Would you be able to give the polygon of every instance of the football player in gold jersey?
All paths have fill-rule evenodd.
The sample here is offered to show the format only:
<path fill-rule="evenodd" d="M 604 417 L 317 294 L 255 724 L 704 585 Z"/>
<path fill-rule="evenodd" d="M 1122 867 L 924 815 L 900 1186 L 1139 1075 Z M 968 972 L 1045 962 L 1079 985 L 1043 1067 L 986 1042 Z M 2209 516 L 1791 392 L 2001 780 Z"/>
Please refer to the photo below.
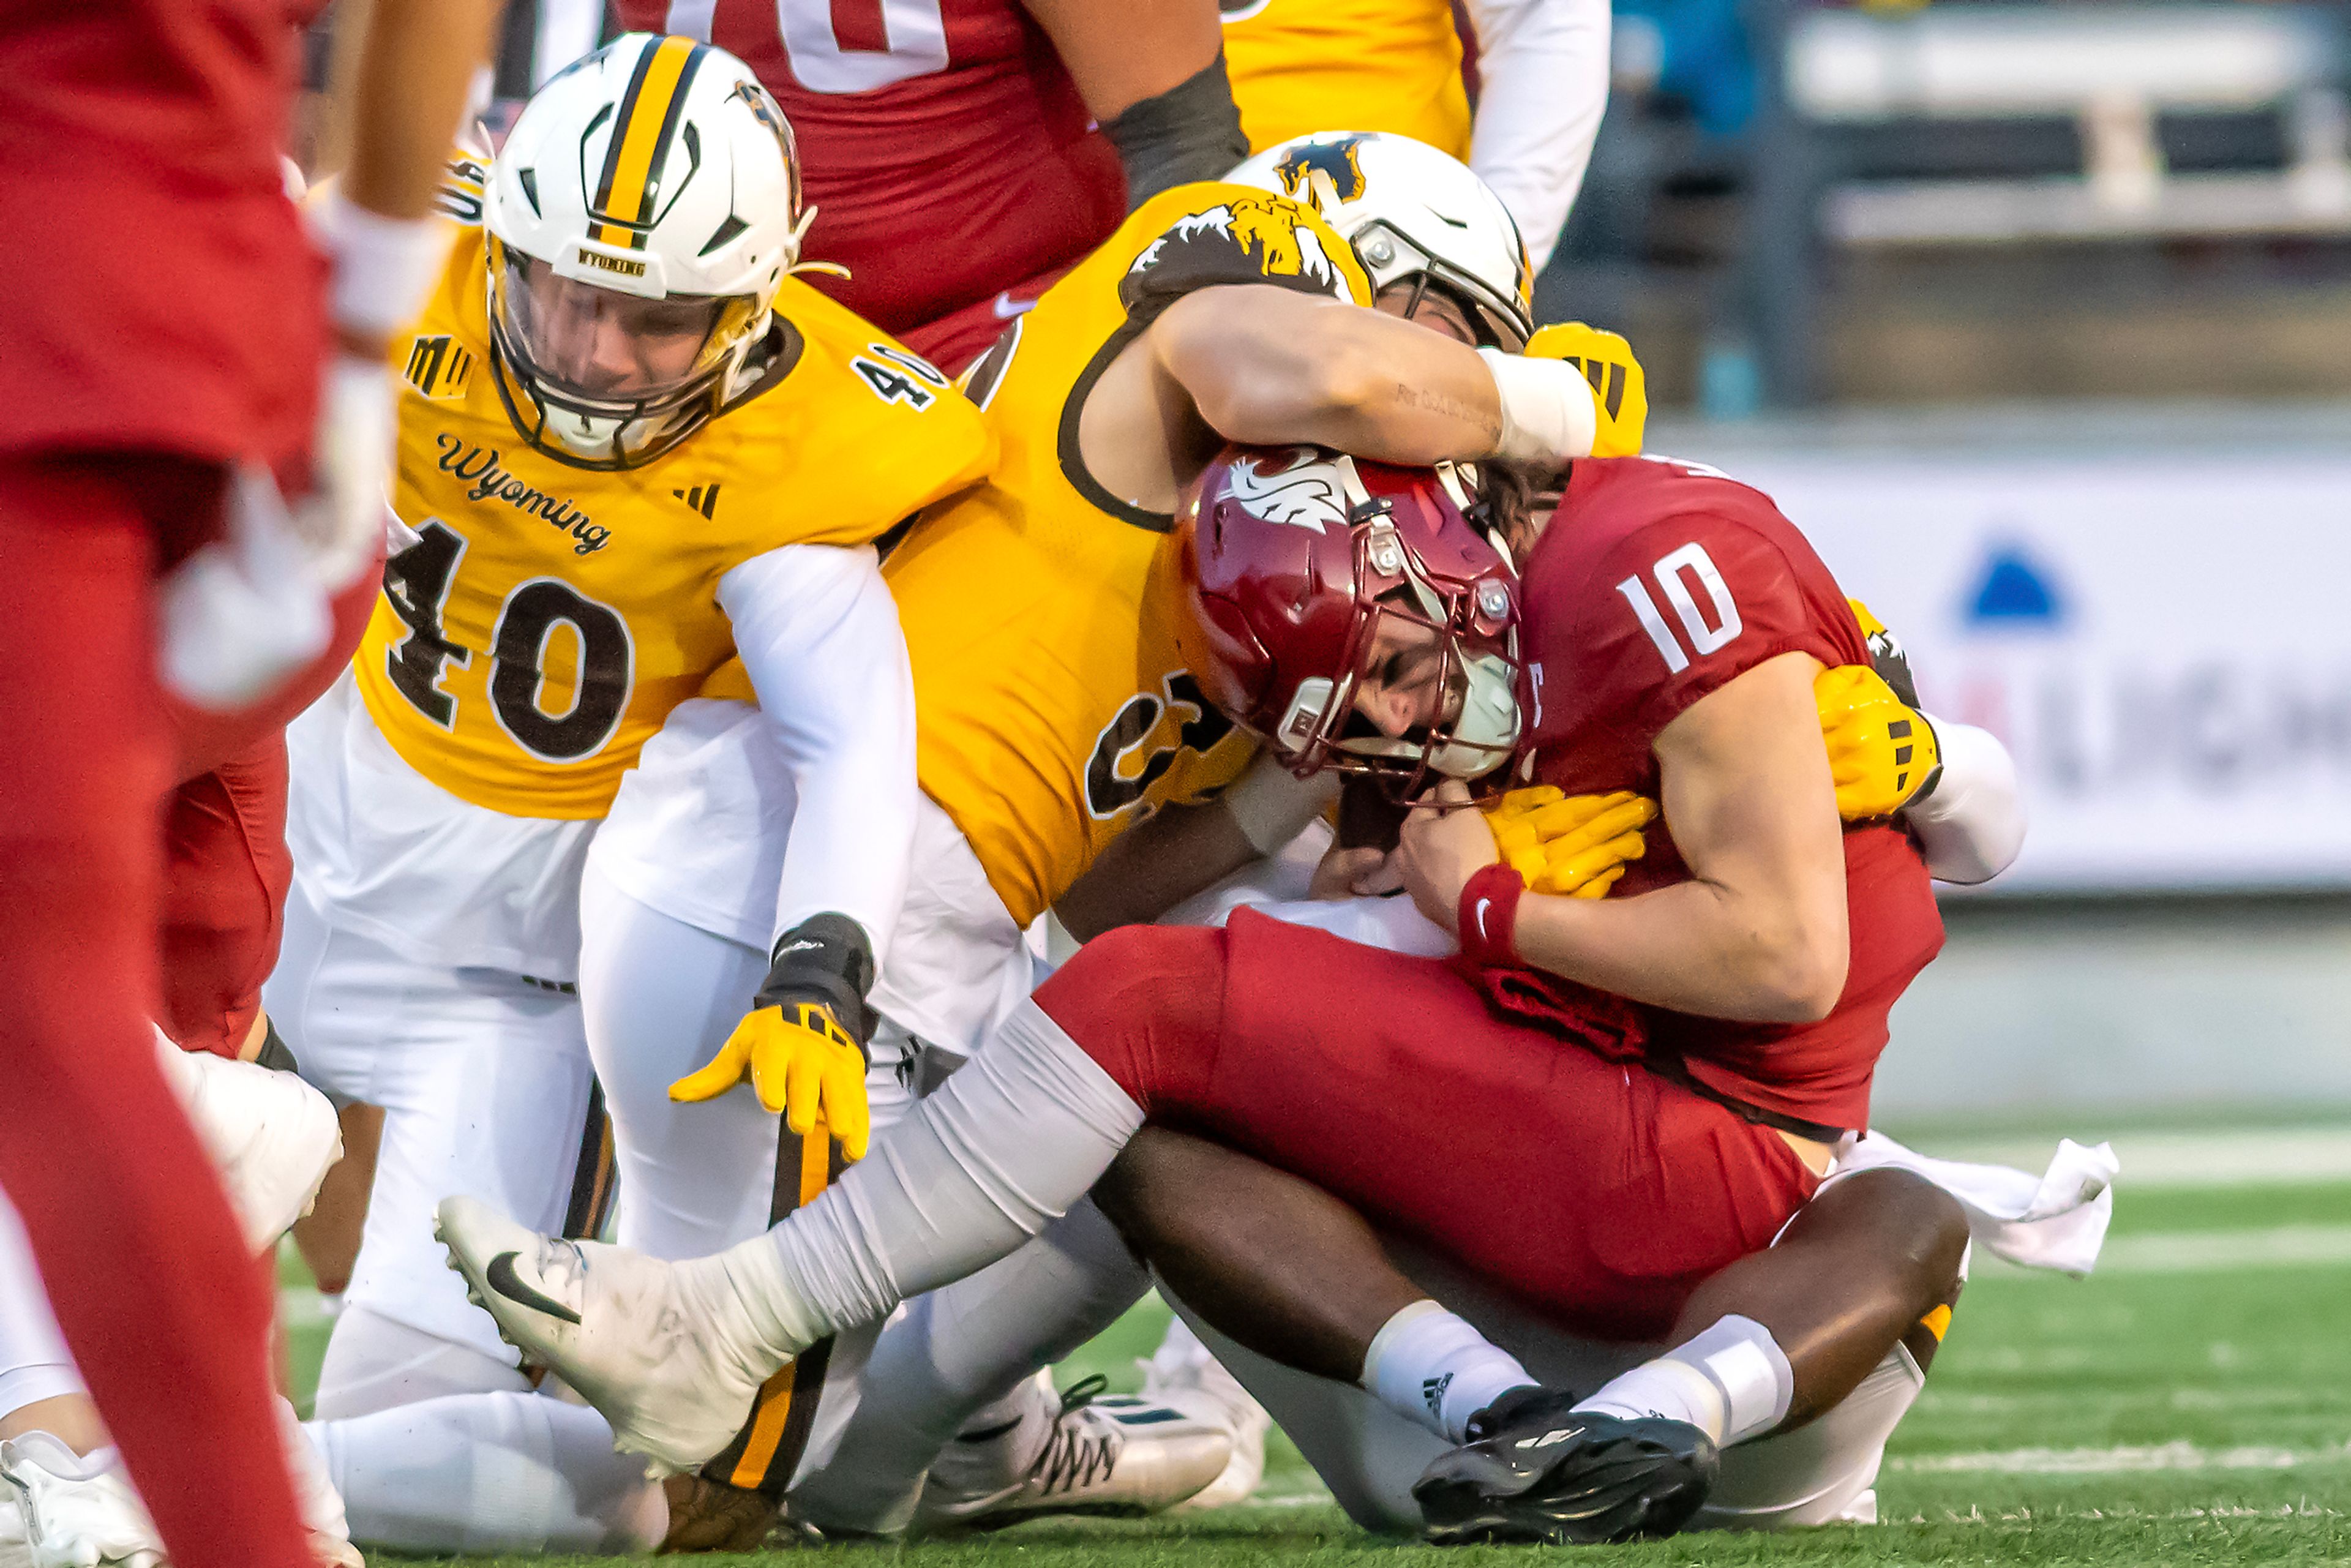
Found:
<path fill-rule="evenodd" d="M 429 1206 L 452 1190 L 494 1195 L 552 1226 L 593 1226 L 601 1145 L 582 1140 L 592 1085 L 577 998 L 580 872 L 590 839 L 647 737 L 724 662 L 740 656 L 810 822 L 779 871 L 778 912 L 796 962 L 729 1000 L 799 1040 L 806 1073 L 849 1084 L 841 1112 L 862 1092 L 864 988 L 899 913 L 914 813 L 912 701 L 904 650 L 872 542 L 901 518 L 985 476 L 994 444 L 978 415 L 928 364 L 795 278 L 804 213 L 789 130 L 767 93 L 732 56 L 689 38 L 629 35 L 550 82 L 528 104 L 496 163 L 460 161 L 443 198 L 461 229 L 438 291 L 392 353 L 402 386 L 394 511 L 405 535 L 350 674 L 294 731 L 296 886 L 269 1009 L 321 1087 L 386 1108 L 381 1162 L 348 1304 L 329 1348 L 317 1405 L 322 1416 L 351 1416 L 433 1394 L 530 1386 L 431 1252 Z"/>
<path fill-rule="evenodd" d="M 1254 152 L 1335 126 L 1407 136 L 1468 162 L 1510 207 L 1539 272 L 1552 252 L 1583 177 L 1608 97 L 1611 31 L 1609 0 L 1463 0 L 1478 45 L 1475 116 L 1464 81 L 1462 46 L 1450 0 L 1221 0 L 1226 59 L 1243 128 Z"/>
<path fill-rule="evenodd" d="M 1417 325 L 1370 309 L 1374 287 L 1344 235 L 1279 190 L 1226 183 L 1182 186 L 1148 202 L 985 355 L 967 382 L 1001 446 L 992 482 L 926 511 L 885 563 L 914 669 L 922 796 L 914 883 L 875 990 L 874 1113 L 887 1115 L 884 1062 L 966 1058 L 1032 979 L 1021 933 L 1140 819 L 1177 823 L 1179 881 L 1196 887 L 1292 836 L 1322 801 L 1275 767 L 1249 771 L 1252 745 L 1201 698 L 1176 653 L 1168 530 L 1184 486 L 1228 439 L 1323 440 L 1408 461 L 1588 452 L 1606 418 L 1581 367 L 1517 357 L 1528 331 L 1522 258 L 1507 214 L 1465 168 L 1447 163 L 1450 185 L 1421 189 L 1423 202 L 1468 218 L 1447 277 L 1382 296 Z M 583 894 L 582 985 L 591 1051 L 612 1109 L 623 1185 L 622 1242 L 657 1255 L 693 1256 L 754 1235 L 814 1188 L 768 1179 L 778 1131 L 746 1096 L 678 1106 L 669 1085 L 721 1048 L 736 998 L 763 969 L 776 864 L 805 831 L 745 686 L 730 671 L 674 713 L 623 785 L 589 859 Z M 843 1427 L 810 1375 L 855 1365 L 871 1340 L 844 1338 L 761 1390 L 706 1379 L 690 1350 L 680 1368 L 703 1385 L 689 1422 L 654 1415 L 659 1463 L 736 1485 L 784 1486 L 797 1463 L 796 1516 L 872 1531 L 904 1524 L 928 1453 L 907 1454 L 904 1407 Z M 991 1487 L 969 1490 L 1014 1512 L 1057 1503 L 1165 1502 L 1218 1472 L 1220 1446 L 1130 1442 L 1111 1421 L 1079 1435 L 1047 1410 L 1019 1423 L 1031 1445 Z M 1023 1461 L 1099 1432 L 1102 1487 L 1076 1496 Z M 1041 1333 L 1064 1317 L 1071 1273 L 1037 1254 Z M 643 1411 L 605 1404 L 625 1448 L 649 1445 Z M 593 1377 L 575 1385 L 597 1403 L 607 1389 Z M 1123 1475 L 1148 1448 L 1149 1474 Z"/>

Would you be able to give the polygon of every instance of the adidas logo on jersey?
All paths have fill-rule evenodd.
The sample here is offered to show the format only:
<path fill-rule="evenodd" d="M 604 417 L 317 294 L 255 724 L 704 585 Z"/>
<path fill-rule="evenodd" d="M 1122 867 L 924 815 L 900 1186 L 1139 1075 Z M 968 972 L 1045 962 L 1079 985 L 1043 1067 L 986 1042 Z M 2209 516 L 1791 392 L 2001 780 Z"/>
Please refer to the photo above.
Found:
<path fill-rule="evenodd" d="M 1430 1413 L 1441 1421 L 1443 1398 L 1456 1374 L 1448 1372 L 1438 1376 L 1426 1379 L 1423 1384 L 1421 1393 Z"/>
<path fill-rule="evenodd" d="M 715 484 L 672 490 L 672 495 L 707 519 L 714 519 L 721 486 Z"/>

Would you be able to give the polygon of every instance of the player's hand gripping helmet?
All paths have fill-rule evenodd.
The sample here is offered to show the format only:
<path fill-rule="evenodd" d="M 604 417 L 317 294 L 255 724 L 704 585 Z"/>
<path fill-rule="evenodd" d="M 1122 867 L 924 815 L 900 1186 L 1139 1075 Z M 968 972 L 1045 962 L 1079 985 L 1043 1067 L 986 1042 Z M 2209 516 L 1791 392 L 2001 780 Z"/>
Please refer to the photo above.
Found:
<path fill-rule="evenodd" d="M 573 464 L 603 469 L 634 467 L 674 447 L 768 369 L 758 358 L 779 283 L 795 267 L 809 217 L 799 207 L 799 173 L 790 131 L 775 101 L 735 57 L 686 37 L 623 36 L 548 82 L 525 106 L 495 164 L 486 204 L 490 325 L 502 393 L 519 430 L 533 445 Z"/>
<path fill-rule="evenodd" d="M 1515 223 L 1499 197 L 1465 164 L 1422 142 L 1396 134 L 1334 131 L 1299 137 L 1263 151 L 1235 169 L 1229 179 L 1290 196 L 1314 207 L 1351 244 L 1378 292 L 1407 282 L 1416 288 L 1409 316 L 1426 291 L 1442 292 L 1465 312 L 1483 344 L 1517 353 L 1532 332 L 1531 271 Z"/>
<path fill-rule="evenodd" d="M 1455 470 L 1395 468 L 1304 445 L 1299 448 L 1230 447 L 1210 465 L 1178 518 L 1174 543 L 1186 601 L 1178 616 L 1178 646 L 1205 694 L 1234 721 L 1261 737 L 1301 776 L 1323 768 L 1379 775 L 1398 799 L 1410 799 L 1435 775 L 1473 779 L 1507 763 L 1519 738 L 1516 576 L 1465 515 L 1470 502 Z M 1392 736 L 1355 712 L 1357 692 L 1403 646 L 1426 661 L 1430 720 Z"/>

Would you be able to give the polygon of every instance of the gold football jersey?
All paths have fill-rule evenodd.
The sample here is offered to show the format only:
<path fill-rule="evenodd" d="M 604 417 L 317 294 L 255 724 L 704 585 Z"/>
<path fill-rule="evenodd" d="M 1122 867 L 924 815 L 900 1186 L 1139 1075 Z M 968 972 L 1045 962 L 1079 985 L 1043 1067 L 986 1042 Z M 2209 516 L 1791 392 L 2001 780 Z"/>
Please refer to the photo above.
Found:
<path fill-rule="evenodd" d="M 1447 0 L 1222 0 L 1224 45 L 1233 89 L 1253 152 L 1302 134 L 1340 129 L 1407 135 L 1466 162 L 1471 141 L 1471 113 L 1462 77 L 1462 48 Z"/>
<path fill-rule="evenodd" d="M 1176 585 L 1169 515 L 1138 509 L 1102 490 L 1083 469 L 1075 448 L 1078 409 L 1102 371 L 1165 304 L 1201 286 L 1270 281 L 1364 304 L 1370 288 L 1351 250 L 1317 215 L 1284 198 L 1247 187 L 1208 183 L 1176 187 L 1144 204 L 1101 248 L 1050 290 L 968 373 L 967 387 L 999 439 L 993 481 L 928 510 L 883 564 L 909 643 L 916 695 L 920 783 L 961 829 L 1011 915 L 1024 926 L 1059 897 L 1112 839 L 1150 808 L 1196 800 L 1232 780 L 1255 747 L 1207 703 L 1183 666 L 1175 643 Z M 748 696 L 736 668 L 711 694 Z"/>
<path fill-rule="evenodd" d="M 734 653 L 730 623 L 716 596 L 720 577 L 747 559 L 788 544 L 860 545 L 987 473 L 994 442 L 978 413 L 935 371 L 872 326 L 796 280 L 786 279 L 775 306 L 788 340 L 770 380 L 662 457 L 617 473 L 578 467 L 530 446 L 518 434 L 487 333 L 482 232 L 462 229 L 441 285 L 413 332 L 395 339 L 392 368 L 402 378 L 394 509 L 419 538 L 388 563 L 385 588 L 355 659 L 359 691 L 389 744 L 417 772 L 470 803 L 523 817 L 601 818 L 647 737 Z"/>

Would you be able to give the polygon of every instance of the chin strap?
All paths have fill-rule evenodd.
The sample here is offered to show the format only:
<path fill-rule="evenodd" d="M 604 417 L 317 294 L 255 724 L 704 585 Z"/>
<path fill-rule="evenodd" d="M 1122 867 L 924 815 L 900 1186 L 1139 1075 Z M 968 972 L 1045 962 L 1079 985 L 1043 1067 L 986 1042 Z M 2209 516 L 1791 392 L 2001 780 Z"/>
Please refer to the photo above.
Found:
<path fill-rule="evenodd" d="M 820 210 L 818 206 L 812 204 L 805 208 L 790 236 L 791 248 L 795 258 L 784 270 L 787 277 L 808 273 L 818 273 L 837 277 L 845 280 L 853 276 L 847 267 L 831 261 L 800 259 L 798 255 L 802 239 Z"/>

